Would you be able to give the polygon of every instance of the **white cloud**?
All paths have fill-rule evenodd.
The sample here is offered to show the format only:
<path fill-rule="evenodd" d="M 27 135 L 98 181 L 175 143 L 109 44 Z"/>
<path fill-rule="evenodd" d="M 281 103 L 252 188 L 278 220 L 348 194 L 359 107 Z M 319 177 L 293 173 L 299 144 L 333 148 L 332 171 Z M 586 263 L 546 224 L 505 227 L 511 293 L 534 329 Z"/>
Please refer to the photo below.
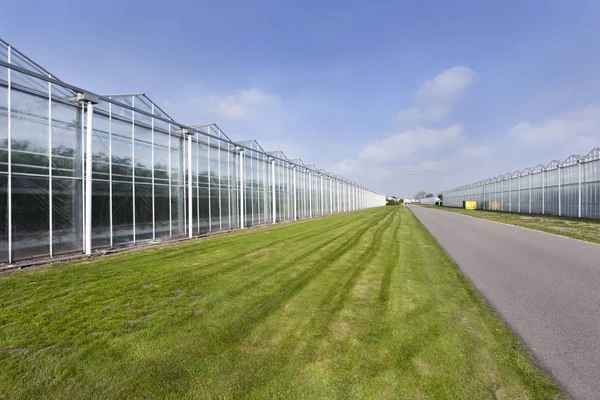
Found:
<path fill-rule="evenodd" d="M 456 66 L 442 72 L 433 78 L 425 81 L 418 86 L 416 93 L 416 99 L 417 105 L 400 111 L 394 117 L 395 121 L 404 126 L 413 126 L 425 122 L 431 122 L 443 120 L 448 117 L 456 105 L 461 102 L 467 91 L 475 81 L 477 77 L 474 71 L 465 66 Z"/>
<path fill-rule="evenodd" d="M 476 76 L 473 70 L 465 66 L 456 66 L 442 72 L 432 79 L 424 82 L 420 85 L 417 91 L 417 97 L 422 101 L 428 103 L 453 102 L 461 99 L 464 94 L 474 81 Z"/>
<path fill-rule="evenodd" d="M 527 121 L 522 121 L 518 123 L 509 130 L 508 135 L 516 145 L 531 148 L 553 148 L 558 149 L 562 148 L 571 151 L 585 151 L 598 145 L 598 141 L 600 125 L 600 108 L 593 105 L 588 105 L 579 109 L 564 112 L 558 116 L 538 123 L 534 123 Z"/>
<path fill-rule="evenodd" d="M 360 159 L 368 162 L 381 163 L 395 162 L 420 158 L 442 149 L 446 151 L 450 148 L 455 147 L 464 141 L 464 131 L 462 125 L 458 124 L 454 124 L 445 128 L 437 129 L 422 127 L 404 131 L 375 142 L 362 148 L 358 155 Z"/>
<path fill-rule="evenodd" d="M 351 179 L 355 179 L 358 174 L 359 176 L 362 166 L 359 162 L 353 159 L 348 158 L 343 160 L 328 167 L 327 169 L 336 174 L 342 176 L 347 177 Z"/>
<path fill-rule="evenodd" d="M 251 88 L 246 90 L 241 90 L 235 93 L 222 96 L 214 96 L 210 98 L 210 102 L 217 116 L 228 119 L 239 120 L 244 120 L 249 118 L 253 111 L 256 111 L 257 108 L 277 102 L 277 97 L 273 95 L 263 92 L 255 88 Z"/>
<path fill-rule="evenodd" d="M 476 179 L 489 163 L 492 152 L 491 147 L 471 143 L 462 124 L 448 122 L 455 107 L 462 101 L 468 90 L 477 78 L 474 71 L 464 66 L 455 66 L 420 84 L 416 89 L 414 105 L 401 111 L 395 115 L 395 120 L 403 129 L 396 133 L 376 140 L 362 147 L 358 152 L 356 158 L 347 158 L 331 166 L 332 171 L 360 182 L 366 182 L 388 193 L 403 196 L 411 195 L 420 190 L 438 191 L 454 185 L 457 177 L 454 171 L 461 173 L 461 184 L 471 179 Z"/>

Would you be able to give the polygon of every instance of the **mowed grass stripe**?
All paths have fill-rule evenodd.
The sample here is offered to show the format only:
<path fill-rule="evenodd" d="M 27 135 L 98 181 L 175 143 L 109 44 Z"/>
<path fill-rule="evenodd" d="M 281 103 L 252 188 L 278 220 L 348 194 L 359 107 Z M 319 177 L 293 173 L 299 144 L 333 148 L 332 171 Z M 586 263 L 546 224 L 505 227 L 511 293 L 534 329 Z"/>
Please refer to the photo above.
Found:
<path fill-rule="evenodd" d="M 311 312 L 306 319 L 290 319 L 282 318 L 283 310 L 278 309 L 279 315 L 273 319 L 278 321 L 277 329 L 268 333 L 264 330 L 259 338 L 286 349 L 272 353 L 270 357 L 261 357 L 256 359 L 252 353 L 246 354 L 242 359 L 247 363 L 249 368 L 258 372 L 251 375 L 242 374 L 238 379 L 240 383 L 237 387 L 233 397 L 245 396 L 281 373 L 292 361 L 291 356 L 295 354 L 301 360 L 307 352 L 313 353 L 313 344 L 322 336 L 333 316 L 339 310 L 351 287 L 348 283 L 357 275 L 355 271 L 360 270 L 362 263 L 358 262 L 355 268 L 349 270 L 347 262 L 342 261 L 353 253 L 357 253 L 365 261 L 368 253 L 357 250 L 357 243 L 363 241 L 367 243 L 367 247 L 371 248 L 373 244 L 392 220 L 392 215 L 388 214 L 374 224 L 363 228 L 354 234 L 351 240 L 347 241 L 343 246 L 318 256 L 320 260 L 327 259 L 327 263 L 317 262 L 316 265 L 327 265 L 318 271 L 313 268 L 310 281 L 300 280 L 306 287 L 306 294 L 312 295 L 325 290 L 321 287 L 323 283 L 329 288 L 320 301 L 316 312 Z M 288 299 L 285 305 L 287 310 L 296 305 L 301 306 L 305 301 L 296 299 Z M 322 274 L 328 274 L 327 279 L 315 280 L 315 276 Z M 250 337 L 249 343 L 256 343 L 258 338 Z M 334 275 L 338 277 L 333 283 L 329 277 Z M 259 390 L 259 398 L 267 394 Z M 304 347 L 300 353 L 299 345 Z M 240 359 L 234 355 L 234 360 Z M 285 322 L 290 324 L 284 327 Z M 286 330 L 282 336 L 282 330 Z"/>
<path fill-rule="evenodd" d="M 542 373 L 532 366 L 525 350 L 477 295 L 463 275 L 410 212 L 402 213 L 400 207 L 384 207 L 310 221 L 230 234 L 98 259 L 0 275 L 0 398 L 294 398 L 562 398 L 559 389 Z"/>
<path fill-rule="evenodd" d="M 297 258 L 305 257 L 311 254 L 315 248 L 321 247 L 336 240 L 347 234 L 349 229 L 360 224 L 360 220 L 343 220 L 331 226 L 321 226 L 308 230 L 303 234 L 295 235 L 278 239 L 274 239 L 269 236 L 266 244 L 258 245 L 256 238 L 248 247 L 245 243 L 235 243 L 236 247 L 242 246 L 251 250 L 240 252 L 231 251 L 231 245 L 227 243 L 224 251 L 210 255 L 212 262 L 205 262 L 203 254 L 191 253 L 189 246 L 186 251 L 191 259 L 187 272 L 197 278 L 203 283 L 209 283 L 211 279 L 225 280 L 238 282 L 240 273 L 244 275 L 259 267 L 260 274 L 265 276 L 270 272 L 269 267 L 274 266 L 282 268 L 294 263 L 295 259 L 290 259 L 290 253 L 286 250 L 291 247 L 305 250 Z M 165 275 L 162 280 L 168 280 L 172 282 L 173 276 Z M 326 236 L 328 237 L 326 242 L 315 241 Z M 172 273 L 180 276 L 180 271 Z M 260 276 L 251 281 L 255 283 Z M 190 279 L 187 275 L 184 279 Z"/>

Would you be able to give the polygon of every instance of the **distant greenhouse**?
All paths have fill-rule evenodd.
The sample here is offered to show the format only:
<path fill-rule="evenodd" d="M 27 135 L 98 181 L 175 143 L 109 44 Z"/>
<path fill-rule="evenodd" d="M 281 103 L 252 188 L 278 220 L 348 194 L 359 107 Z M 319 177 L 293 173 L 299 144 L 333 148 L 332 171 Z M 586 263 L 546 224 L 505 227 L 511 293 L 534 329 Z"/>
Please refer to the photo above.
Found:
<path fill-rule="evenodd" d="M 451 207 L 463 207 L 463 202 L 472 200 L 477 201 L 477 209 L 534 214 L 542 214 L 580 218 L 600 219 L 600 149 L 596 148 L 584 156 L 572 155 L 562 162 L 557 160 L 552 161 L 546 165 L 538 165 L 534 168 L 530 168 L 474 183 L 443 192 L 443 205 Z"/>
<path fill-rule="evenodd" d="M 268 152 L 255 141 L 233 142 L 217 125 L 189 126 L 176 121 L 144 94 L 98 95 L 64 82 L 0 39 L 0 226 L 0 263 L 12 263 L 16 261 L 72 253 L 90 254 L 94 249 L 107 249 L 144 242 L 166 240 L 326 215 L 385 205 L 385 196 L 297 159 L 291 161 L 280 151 Z"/>

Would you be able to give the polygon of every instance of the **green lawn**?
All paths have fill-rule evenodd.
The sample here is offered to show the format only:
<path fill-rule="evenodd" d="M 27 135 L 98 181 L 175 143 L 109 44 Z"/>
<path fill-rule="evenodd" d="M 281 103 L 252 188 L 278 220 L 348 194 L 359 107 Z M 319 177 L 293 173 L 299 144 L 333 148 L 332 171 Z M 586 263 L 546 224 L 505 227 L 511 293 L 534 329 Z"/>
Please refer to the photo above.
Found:
<path fill-rule="evenodd" d="M 600 220 L 581 219 L 566 217 L 512 213 L 496 211 L 473 210 L 445 207 L 435 207 L 435 208 L 480 218 L 509 224 L 546 232 L 600 244 Z"/>
<path fill-rule="evenodd" d="M 516 338 L 484 303 L 474 289 L 409 210 L 404 215 L 400 207 L 381 208 L 185 242 L 178 244 L 0 275 L 0 398 L 123 398 L 233 398 L 504 399 L 541 399 L 564 398 L 556 385 L 534 366 Z"/>

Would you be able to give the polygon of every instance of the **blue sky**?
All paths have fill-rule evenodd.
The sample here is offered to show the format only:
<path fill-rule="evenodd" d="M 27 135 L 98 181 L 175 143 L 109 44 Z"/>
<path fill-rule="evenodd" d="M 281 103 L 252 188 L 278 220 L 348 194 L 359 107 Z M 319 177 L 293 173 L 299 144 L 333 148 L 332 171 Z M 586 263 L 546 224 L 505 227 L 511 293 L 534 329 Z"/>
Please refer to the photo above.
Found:
<path fill-rule="evenodd" d="M 433 192 L 591 150 L 600 145 L 600 2 L 596 1 L 335 1 L 152 2 L 146 1 L 0 1 L 3 18 L 0 36 L 67 82 L 101 93 L 145 92 L 175 118 L 187 124 L 217 122 L 233 140 L 256 139 L 268 150 L 282 150 L 291 158 L 298 157 L 390 195 L 409 196 L 422 189 Z"/>

